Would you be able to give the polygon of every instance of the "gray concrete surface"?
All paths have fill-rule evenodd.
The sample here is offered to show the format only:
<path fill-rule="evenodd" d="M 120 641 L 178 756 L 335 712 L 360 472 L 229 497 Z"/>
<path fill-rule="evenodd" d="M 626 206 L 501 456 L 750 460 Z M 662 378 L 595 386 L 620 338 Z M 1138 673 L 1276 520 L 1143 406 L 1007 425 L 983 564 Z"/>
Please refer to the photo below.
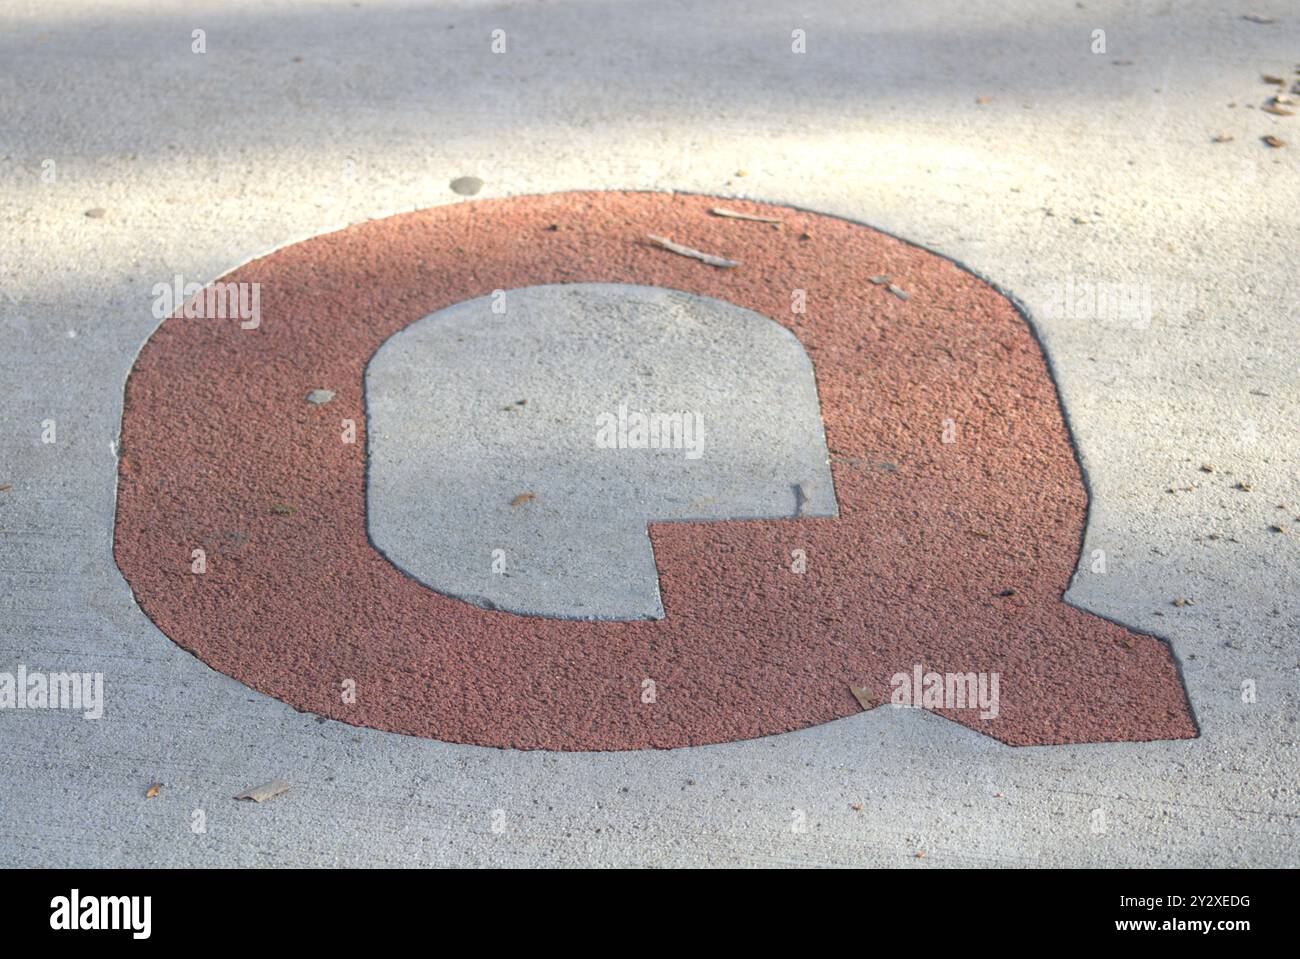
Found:
<path fill-rule="evenodd" d="M 1300 48 L 1298 14 L 1283 0 L 1048 3 L 939 0 L 915 4 L 672 2 L 485 4 L 11 1 L 0 10 L 0 268 L 0 486 L 0 667 L 103 670 L 108 704 L 98 723 L 60 712 L 0 712 L 0 863 L 30 865 L 290 864 L 1189 865 L 1297 866 L 1300 633 L 1296 238 L 1300 233 L 1296 119 L 1263 114 L 1261 73 L 1292 73 Z M 153 327 L 150 288 L 176 274 L 207 281 L 260 252 L 363 218 L 460 200 L 448 187 L 461 174 L 483 178 L 483 197 L 579 188 L 673 189 L 756 197 L 862 220 L 959 259 L 1022 299 L 1050 353 L 1094 495 L 1082 567 L 1068 597 L 1085 608 L 1170 639 L 1204 734 L 1193 742 L 1011 749 L 923 712 L 880 710 L 772 739 L 660 753 L 585 754 L 515 753 L 441 744 L 315 721 L 210 670 L 172 644 L 138 612 L 109 552 L 123 378 Z M 1068 302 L 1061 292 L 1070 282 L 1134 284 L 1152 293 L 1149 323 Z M 294 786 L 260 807 L 229 797 L 277 775 Z M 492 30 L 507 30 L 507 52 L 491 53 Z M 790 52 L 793 29 L 806 30 L 807 53 Z M 192 30 L 206 29 L 207 53 L 192 53 Z M 42 421 L 53 418 L 59 441 L 41 444 Z M 1271 132 L 1293 145 L 1269 150 L 1258 138 Z M 1091 52 L 1095 29 L 1106 30 L 1106 53 Z M 1242 12 L 1273 15 L 1273 25 L 1242 21 Z"/>
<path fill-rule="evenodd" d="M 663 618 L 658 571 L 646 523 L 838 515 L 812 365 L 797 337 L 771 319 L 732 304 L 679 291 L 627 284 L 573 284 L 515 289 L 451 306 L 414 323 L 387 340 L 367 365 L 368 525 L 371 540 L 395 565 L 440 592 L 489 608 L 557 618 L 618 620 Z"/>

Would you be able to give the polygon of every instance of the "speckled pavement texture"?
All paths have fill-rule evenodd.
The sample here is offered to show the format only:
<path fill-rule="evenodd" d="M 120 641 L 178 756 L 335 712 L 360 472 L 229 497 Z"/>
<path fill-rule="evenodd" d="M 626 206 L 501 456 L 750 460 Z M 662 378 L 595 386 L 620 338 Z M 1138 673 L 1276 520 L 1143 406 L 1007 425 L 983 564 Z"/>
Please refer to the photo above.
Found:
<path fill-rule="evenodd" d="M 0 667 L 104 672 L 105 717 L 93 722 L 64 711 L 0 711 L 0 738 L 17 763 L 0 785 L 0 863 L 26 865 L 833 865 L 1297 865 L 1300 503 L 1295 237 L 1300 234 L 1296 118 L 1266 114 L 1263 74 L 1294 75 L 1300 31 L 1290 6 L 1262 1 L 1243 11 L 1211 2 L 930 3 L 871 8 L 836 0 L 807 11 L 779 3 L 617 4 L 151 3 L 16 0 L 0 11 L 1 90 L 9 112 L 0 158 L 0 488 Z M 302 240 L 405 212 L 568 191 L 673 191 L 808 210 L 881 230 L 961 263 L 1022 306 L 1054 376 L 1089 496 L 1087 524 L 1064 599 L 1080 611 L 1168 643 L 1199 730 L 1198 738 L 1016 748 L 926 710 L 880 708 L 758 739 L 676 749 L 603 752 L 497 749 L 367 729 L 306 714 L 209 667 L 168 638 L 138 606 L 111 553 L 125 381 L 158 326 L 153 289 L 177 276 L 204 284 Z M 291 791 L 261 806 L 230 798 L 275 777 Z M 211 390 L 210 373 L 196 360 L 169 389 Z M 471 199 L 449 187 L 462 175 L 484 181 Z M 806 31 L 807 53 L 791 54 L 792 30 Z M 507 52 L 491 53 L 494 29 L 507 31 Z M 41 443 L 45 420 L 57 422 L 58 442 Z M 206 53 L 193 53 L 193 30 L 205 30 Z"/>

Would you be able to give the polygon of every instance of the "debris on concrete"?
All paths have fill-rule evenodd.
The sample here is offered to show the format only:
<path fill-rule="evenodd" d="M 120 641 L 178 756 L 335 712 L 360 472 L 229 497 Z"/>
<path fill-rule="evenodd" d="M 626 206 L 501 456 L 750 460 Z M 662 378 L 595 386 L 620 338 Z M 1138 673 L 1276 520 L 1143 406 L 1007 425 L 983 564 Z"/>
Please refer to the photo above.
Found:
<path fill-rule="evenodd" d="M 515 497 L 510 504 L 513 508 L 522 505 L 535 499 L 535 493 L 531 492 L 524 492 Z"/>
<path fill-rule="evenodd" d="M 865 687 L 861 687 L 850 685 L 849 687 L 850 691 L 861 707 L 864 711 L 875 708 L 876 704 L 874 697 Z"/>
<path fill-rule="evenodd" d="M 287 792 L 291 788 L 289 783 L 279 779 L 275 779 L 250 789 L 233 797 L 236 800 L 250 800 L 257 803 L 261 803 Z"/>
<path fill-rule="evenodd" d="M 336 395 L 335 391 L 327 389 L 315 389 L 310 392 L 306 398 L 308 402 L 317 405 L 323 405 L 330 402 Z"/>
<path fill-rule="evenodd" d="M 653 235 L 648 235 L 648 239 L 660 247 L 683 256 L 697 259 L 709 265 L 721 268 L 734 268 L 740 265 L 739 261 L 730 260 L 700 251 L 690 247 L 679 244 L 665 238 Z"/>
<path fill-rule="evenodd" d="M 145 794 L 145 799 L 152 799 L 157 797 L 160 793 L 162 789 L 162 784 L 155 782 L 149 786 Z"/>
<path fill-rule="evenodd" d="M 106 215 L 106 209 L 102 208 L 93 208 L 85 211 L 85 215 L 86 217 L 95 219 L 102 218 Z"/>
<path fill-rule="evenodd" d="M 720 207 L 715 207 L 710 210 L 711 214 L 721 217 L 779 225 L 783 222 L 780 218 L 768 217 L 743 213 Z"/>
<path fill-rule="evenodd" d="M 1285 141 L 1273 135 L 1265 135 L 1262 139 L 1264 143 L 1273 148 L 1281 148 L 1288 145 L 1287 141 Z"/>
<path fill-rule="evenodd" d="M 876 275 L 868 278 L 871 283 L 878 286 L 884 285 L 888 291 L 904 301 L 908 300 L 911 296 L 906 291 L 894 284 L 889 276 L 881 275 Z"/>
<path fill-rule="evenodd" d="M 485 183 L 479 178 L 472 176 L 463 176 L 452 180 L 450 183 L 450 189 L 459 195 L 470 196 L 479 193 Z"/>

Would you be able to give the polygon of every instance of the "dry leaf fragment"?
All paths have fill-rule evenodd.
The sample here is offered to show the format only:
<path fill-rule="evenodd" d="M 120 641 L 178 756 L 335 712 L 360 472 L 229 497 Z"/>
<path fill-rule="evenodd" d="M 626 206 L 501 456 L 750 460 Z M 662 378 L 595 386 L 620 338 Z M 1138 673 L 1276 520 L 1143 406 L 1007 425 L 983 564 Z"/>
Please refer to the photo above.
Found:
<path fill-rule="evenodd" d="M 865 806 L 861 803 L 855 803 L 850 805 L 851 809 L 856 812 L 861 812 Z"/>
<path fill-rule="evenodd" d="M 719 207 L 715 207 L 710 210 L 711 214 L 721 217 L 774 224 L 780 224 L 782 221 L 778 218 L 768 217 L 750 214 Z"/>
<path fill-rule="evenodd" d="M 694 249 L 674 242 L 665 238 L 653 235 L 648 235 L 648 239 L 660 247 L 683 256 L 697 259 L 709 265 L 721 268 L 733 268 L 740 265 L 739 261 L 730 260 Z"/>
<path fill-rule="evenodd" d="M 1285 80 L 1283 78 L 1272 75 L 1262 75 L 1262 81 L 1267 84 L 1277 85 L 1281 86 L 1285 84 Z"/>
<path fill-rule="evenodd" d="M 510 504 L 513 507 L 519 506 L 535 499 L 535 495 L 532 491 L 522 493 L 515 497 Z"/>
<path fill-rule="evenodd" d="M 1281 148 L 1287 146 L 1287 142 L 1279 138 L 1272 135 L 1267 135 L 1262 138 L 1267 145 L 1273 148 Z"/>
<path fill-rule="evenodd" d="M 1276 23 L 1275 18 L 1265 16 L 1256 14 L 1244 14 L 1242 19 L 1252 23 L 1264 25 Z"/>
<path fill-rule="evenodd" d="M 145 794 L 145 799 L 151 799 L 155 798 L 160 794 L 162 787 L 162 783 L 153 783 L 148 788 Z"/>
<path fill-rule="evenodd" d="M 915 854 L 915 858 L 919 859 L 923 859 L 927 856 L 924 850 L 918 850 Z"/>
<path fill-rule="evenodd" d="M 102 208 L 93 208 L 85 211 L 85 216 L 89 218 L 103 218 L 106 214 L 106 209 Z"/>
<path fill-rule="evenodd" d="M 1295 115 L 1295 111 L 1270 103 L 1261 106 L 1262 111 L 1275 115 L 1282 116 L 1291 116 Z"/>
<path fill-rule="evenodd" d="M 1217 143 L 1224 143 L 1231 142 L 1235 139 L 1232 135 L 1224 134 L 1218 134 L 1212 138 L 1212 142 Z"/>
<path fill-rule="evenodd" d="M 850 685 L 849 688 L 852 694 L 858 702 L 863 710 L 869 710 L 874 708 L 876 704 L 872 695 L 865 687 L 861 687 Z"/>
<path fill-rule="evenodd" d="M 1248 492 L 1253 491 L 1253 484 L 1246 482 L 1239 482 L 1233 487 L 1238 490 Z"/>
<path fill-rule="evenodd" d="M 249 789 L 244 792 L 233 797 L 236 800 L 249 800 L 260 803 L 287 792 L 291 788 L 288 783 L 278 778 L 264 784 Z"/>
<path fill-rule="evenodd" d="M 1184 607 L 1186 606 L 1195 605 L 1195 600 L 1188 598 L 1180 598 L 1172 600 L 1172 604 L 1176 607 Z"/>
<path fill-rule="evenodd" d="M 287 504 L 276 504 L 272 506 L 272 512 L 277 515 L 286 516 L 291 516 L 296 512 L 296 508 Z"/>
<path fill-rule="evenodd" d="M 1284 533 L 1287 531 L 1287 527 L 1283 524 L 1274 524 L 1270 526 L 1270 530 L 1276 533 Z"/>
<path fill-rule="evenodd" d="M 12 484 L 4 484 L 0 486 L 0 492 L 6 492 L 12 489 Z"/>

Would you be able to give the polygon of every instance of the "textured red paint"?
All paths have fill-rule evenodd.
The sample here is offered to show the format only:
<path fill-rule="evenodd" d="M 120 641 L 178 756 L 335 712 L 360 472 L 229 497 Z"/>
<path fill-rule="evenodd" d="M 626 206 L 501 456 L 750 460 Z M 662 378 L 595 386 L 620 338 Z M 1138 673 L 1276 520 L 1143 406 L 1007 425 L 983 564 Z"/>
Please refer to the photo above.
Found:
<path fill-rule="evenodd" d="M 944 259 L 858 224 L 778 207 L 727 200 L 728 207 L 783 218 L 783 228 L 708 215 L 715 198 L 664 194 L 572 193 L 447 206 L 359 225 L 292 246 L 247 265 L 224 279 L 261 284 L 261 328 L 241 331 L 236 321 L 167 319 L 145 346 L 127 383 L 114 555 L 143 609 L 166 635 L 216 669 L 303 710 L 359 725 L 464 743 L 564 750 L 669 747 L 743 739 L 820 724 L 859 711 L 849 684 L 868 687 L 887 702 L 890 676 L 920 663 L 936 671 L 1000 673 L 1001 715 L 982 721 L 973 709 L 940 713 L 1012 745 L 1189 738 L 1197 732 L 1168 646 L 1061 602 L 1079 554 L 1087 496 L 1040 347 L 1014 306 L 986 284 Z M 579 623 L 494 613 L 439 595 L 404 575 L 374 550 L 366 535 L 363 379 L 367 361 L 388 336 L 431 312 L 499 288 L 566 282 L 634 283 L 675 288 L 736 303 L 784 323 L 800 338 L 815 365 L 841 516 L 835 519 L 666 524 L 651 528 L 667 617 L 659 622 Z M 743 261 L 736 270 L 719 270 L 653 247 L 648 233 Z M 867 278 L 886 274 L 911 296 L 906 303 Z M 332 403 L 314 407 L 303 399 L 317 386 L 338 391 Z M 189 572 L 194 547 L 207 550 L 207 574 Z M 357 444 L 339 441 L 343 418 L 357 421 Z M 790 313 L 794 289 L 807 290 L 807 315 Z M 793 549 L 807 550 L 807 573 L 789 571 Z M 343 679 L 357 681 L 357 703 L 341 702 Z M 939 442 L 947 418 L 957 421 L 957 443 Z M 640 702 L 645 678 L 656 681 L 657 702 Z"/>

